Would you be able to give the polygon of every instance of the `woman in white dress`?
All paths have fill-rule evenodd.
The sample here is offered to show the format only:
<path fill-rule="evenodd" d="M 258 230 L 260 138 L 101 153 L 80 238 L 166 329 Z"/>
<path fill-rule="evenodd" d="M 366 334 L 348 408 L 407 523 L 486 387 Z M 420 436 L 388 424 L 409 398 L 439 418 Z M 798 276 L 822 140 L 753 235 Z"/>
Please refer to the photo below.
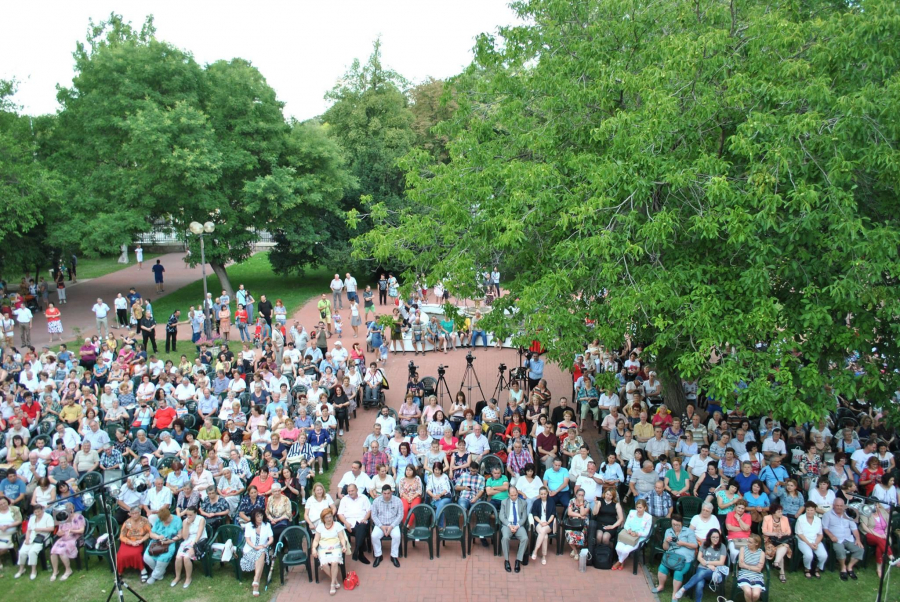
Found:
<path fill-rule="evenodd" d="M 619 540 L 615 547 L 618 559 L 611 570 L 622 570 L 624 562 L 631 553 L 638 548 L 641 543 L 649 537 L 652 524 L 652 518 L 648 511 L 647 501 L 641 499 L 636 502 L 635 509 L 629 512 L 622 531 L 619 536 Z"/>
<path fill-rule="evenodd" d="M 343 526 L 334 520 L 334 513 L 331 508 L 325 508 L 321 514 L 321 521 L 315 529 L 315 537 L 311 546 L 311 553 L 313 558 L 317 558 L 323 571 L 329 575 L 331 581 L 330 594 L 334 595 L 340 584 L 341 573 L 340 566 L 343 562 L 343 554 L 350 553 L 349 544 Z"/>

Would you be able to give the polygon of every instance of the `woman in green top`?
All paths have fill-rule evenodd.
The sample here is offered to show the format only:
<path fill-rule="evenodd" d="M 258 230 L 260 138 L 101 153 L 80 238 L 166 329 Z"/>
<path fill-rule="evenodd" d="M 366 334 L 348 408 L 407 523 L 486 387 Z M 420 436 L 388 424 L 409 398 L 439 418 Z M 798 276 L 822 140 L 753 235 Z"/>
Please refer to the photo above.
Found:
<path fill-rule="evenodd" d="M 671 494 L 674 499 L 685 495 L 689 495 L 690 483 L 690 476 L 688 472 L 682 469 L 682 464 L 680 459 L 676 457 L 672 460 L 672 468 L 666 472 L 665 479 L 666 490 Z"/>
<path fill-rule="evenodd" d="M 727 487 L 723 490 L 718 491 L 715 496 L 719 515 L 726 515 L 734 509 L 734 506 L 742 497 L 740 493 L 738 483 L 733 479 L 728 482 Z"/>
<path fill-rule="evenodd" d="M 455 324 L 452 318 L 445 317 L 440 323 L 441 331 L 443 333 L 444 351 L 446 355 L 448 346 L 455 350 L 459 342 L 456 334 L 454 331 Z"/>

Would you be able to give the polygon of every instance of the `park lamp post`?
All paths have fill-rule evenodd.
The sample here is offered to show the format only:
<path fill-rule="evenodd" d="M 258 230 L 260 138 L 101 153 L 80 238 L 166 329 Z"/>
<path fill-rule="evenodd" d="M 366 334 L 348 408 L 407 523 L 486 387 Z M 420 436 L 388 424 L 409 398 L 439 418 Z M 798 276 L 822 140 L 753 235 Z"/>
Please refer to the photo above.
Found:
<path fill-rule="evenodd" d="M 199 237 L 201 250 L 201 260 L 203 283 L 203 311 L 205 319 L 204 322 L 204 333 L 207 339 L 211 339 L 211 326 L 212 322 L 211 309 L 211 304 L 207 303 L 208 294 L 207 283 L 204 237 L 205 234 L 212 234 L 215 229 L 215 224 L 209 221 L 202 224 L 193 220 L 189 225 L 189 229 L 191 233 Z"/>

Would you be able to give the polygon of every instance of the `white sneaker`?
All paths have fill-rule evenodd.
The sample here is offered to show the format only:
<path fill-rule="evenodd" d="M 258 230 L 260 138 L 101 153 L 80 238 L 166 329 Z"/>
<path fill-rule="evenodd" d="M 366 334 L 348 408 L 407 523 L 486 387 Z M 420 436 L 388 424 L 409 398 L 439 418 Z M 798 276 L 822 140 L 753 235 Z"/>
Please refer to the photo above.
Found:
<path fill-rule="evenodd" d="M 323 474 L 324 472 L 322 468 L 319 469 L 319 474 Z"/>
<path fill-rule="evenodd" d="M 339 436 L 343 436 L 344 434 L 344 433 L 343 429 L 340 429 L 339 432 Z"/>

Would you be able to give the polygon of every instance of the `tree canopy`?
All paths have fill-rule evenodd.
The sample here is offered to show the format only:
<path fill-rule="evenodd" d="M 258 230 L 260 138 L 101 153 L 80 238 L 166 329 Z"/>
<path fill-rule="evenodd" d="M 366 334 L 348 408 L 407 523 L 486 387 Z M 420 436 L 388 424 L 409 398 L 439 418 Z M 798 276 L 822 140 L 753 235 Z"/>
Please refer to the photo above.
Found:
<path fill-rule="evenodd" d="M 738 399 L 750 414 L 774 410 L 779 417 L 802 420 L 817 417 L 834 406 L 834 392 L 884 401 L 896 387 L 900 225 L 896 191 L 900 182 L 900 58 L 898 5 L 885 0 L 849 3 L 829 1 L 623 3 L 616 0 L 525 0 L 514 5 L 525 24 L 478 38 L 474 64 L 452 82 L 459 107 L 456 118 L 439 127 L 449 138 L 447 164 L 418 149 L 403 159 L 410 203 L 398 212 L 377 203 L 371 210 L 371 228 L 354 241 L 356 255 L 401 261 L 411 270 L 449 278 L 455 292 L 472 292 L 475 271 L 501 259 L 510 293 L 500 306 L 518 305 L 514 318 L 492 311 L 489 322 L 510 321 L 547 345 L 553 358 L 568 363 L 586 339 L 641 345 L 670 385 L 680 376 L 701 378 L 701 386 L 729 407 Z M 873 360 L 847 370 L 855 353 Z"/>
<path fill-rule="evenodd" d="M 157 39 L 151 18 L 137 31 L 115 14 L 108 21 L 92 26 L 86 44 L 79 44 L 75 53 L 76 74 L 71 87 L 59 90 L 60 112 L 49 155 L 57 168 L 70 175 L 69 199 L 70 217 L 57 230 L 54 243 L 78 246 L 89 252 L 110 252 L 161 222 L 184 234 L 190 221 L 215 222 L 216 229 L 206 250 L 207 259 L 229 290 L 225 264 L 249 257 L 262 229 L 294 244 L 310 241 L 309 217 L 338 214 L 337 201 L 351 183 L 340 148 L 316 128 L 286 123 L 282 111 L 283 105 L 258 69 L 244 59 L 223 60 L 201 67 L 189 53 Z M 275 267 L 284 270 L 294 267 L 289 258 L 313 258 L 280 245 L 271 256 Z M 187 235 L 194 263 L 200 260 L 198 239 Z M 316 233 L 320 243 L 327 242 L 328 231 Z"/>

